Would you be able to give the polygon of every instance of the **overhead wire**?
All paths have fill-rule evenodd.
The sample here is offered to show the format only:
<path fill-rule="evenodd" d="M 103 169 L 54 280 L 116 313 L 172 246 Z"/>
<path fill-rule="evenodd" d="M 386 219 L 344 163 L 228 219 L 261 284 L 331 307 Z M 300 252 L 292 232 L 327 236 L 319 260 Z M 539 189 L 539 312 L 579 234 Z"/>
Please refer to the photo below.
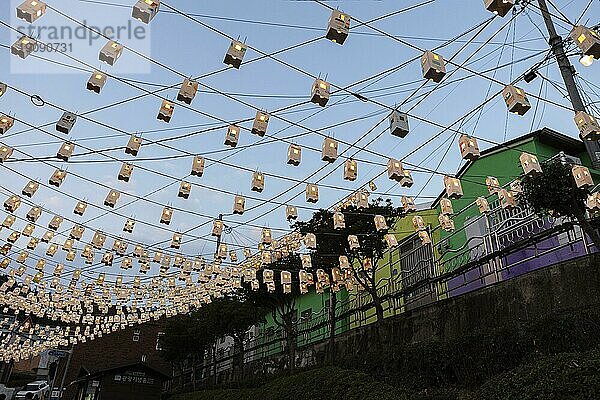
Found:
<path fill-rule="evenodd" d="M 209 132 L 225 128 L 225 125 L 214 123 L 208 124 L 195 124 L 178 127 L 139 131 L 135 133 L 143 136 L 148 133 L 161 132 L 165 132 L 193 127 L 209 126 L 211 127 L 199 131 L 195 131 L 176 136 L 169 136 L 159 141 L 174 141 L 195 135 Z M 122 134 L 116 135 L 102 135 L 90 137 L 80 138 L 77 141 L 88 141 L 118 137 Z M 27 143 L 18 145 L 24 147 L 32 147 L 50 144 L 59 144 L 63 141 L 45 142 Z M 320 128 L 316 129 L 322 131 L 354 121 L 355 119 L 347 119 L 336 124 Z M 441 84 L 445 86 L 468 79 L 473 75 L 466 75 L 466 76 L 447 81 Z M 16 136 L 22 133 L 33 131 L 33 128 L 23 129 L 23 130 L 6 134 L 5 138 Z M 236 149 L 258 145 L 272 143 L 275 139 L 261 143 L 257 142 L 251 144 L 238 146 Z M 528 60 L 546 51 L 542 51 L 532 55 L 516 60 L 515 64 Z M 230 148 L 203 152 L 203 154 L 213 154 L 235 150 Z M 490 72 L 496 69 L 502 69 L 510 65 L 507 63 L 485 71 Z M 304 135 L 307 133 L 302 133 L 282 138 L 285 139 L 293 139 Z M 400 94 L 413 90 L 411 89 L 388 93 L 392 95 Z M 124 146 L 103 149 L 99 151 L 105 151 L 123 149 Z M 55 122 L 36 126 L 40 127 L 46 127 L 54 124 Z M 336 103 L 326 106 L 326 108 L 337 105 Z M 283 114 L 291 113 L 295 111 L 284 111 Z M 77 157 L 85 154 L 74 154 L 73 157 Z M 10 48 L 0 43 L 0 47 Z M 52 62 L 52 60 L 41 58 L 45 61 Z M 136 157 L 136 161 L 144 160 Z M 395 85 L 391 87 L 399 87 L 402 85 Z M 352 102 L 360 100 L 354 99 Z M 325 110 L 319 109 L 318 112 Z M 422 82 L 420 80 L 413 82 Z M 421 98 L 420 94 L 417 98 Z M 343 102 L 338 103 L 343 105 Z"/>
<path fill-rule="evenodd" d="M 496 33 L 485 42 L 484 41 L 484 45 L 488 42 L 502 30 L 505 26 L 509 25 L 513 22 L 516 17 L 516 13 L 507 23 L 503 25 L 503 27 L 499 29 Z M 466 59 L 468 60 L 463 61 L 463 65 L 480 49 L 484 46 L 482 44 L 470 57 Z M 437 169 L 445 157 L 445 156 L 448 152 L 450 148 L 450 146 L 449 145 L 444 155 L 444 156 L 438 165 Z M 386 194 L 390 192 L 393 188 L 397 186 L 397 183 L 396 183 L 386 191 Z M 427 185 L 430 181 L 434 174 L 431 174 L 427 181 Z M 452 71 L 450 75 L 451 75 L 460 69 L 454 69 L 456 70 Z M 419 195 L 423 192 L 422 191 L 426 185 L 425 185 L 421 191 L 420 190 Z M 494 77 L 497 70 L 498 69 L 494 70 Z M 454 139 L 457 135 L 456 132 L 455 134 L 454 132 Z M 448 78 L 450 76 L 445 76 L 444 79 Z M 510 28 L 507 33 L 507 34 L 510 33 Z M 464 118 L 460 120 L 464 122 Z M 448 60 L 450 61 L 449 62 L 453 59 L 452 58 Z M 511 71 L 512 69 L 512 63 L 511 65 Z M 479 108 L 482 110 L 483 108 L 484 107 Z M 490 88 L 491 86 L 491 81 L 490 83 Z M 489 93 L 489 88 L 488 90 L 488 95 Z M 455 121 L 458 122 L 458 121 L 459 120 Z M 486 96 L 487 98 L 487 93 Z M 462 127 L 462 122 L 461 125 Z"/>
<path fill-rule="evenodd" d="M 59 12 L 60 13 L 66 17 L 70 19 L 79 23 L 80 25 L 85 26 L 89 29 L 91 29 L 85 25 L 79 22 L 70 17 L 63 13 Z M 149 58 L 142 55 L 142 57 L 146 57 L 144 58 L 151 60 Z M 163 63 L 158 62 L 158 65 L 160 65 Z M 289 121 L 285 120 L 285 121 L 289 123 Z M 320 135 L 324 136 L 323 134 Z M 341 89 L 344 90 L 344 88 Z M 274 57 L 269 57 L 272 58 Z M 348 92 L 351 93 L 353 92 Z M 318 133 L 320 132 L 315 132 Z M 181 75 L 183 75 L 182 73 Z M 244 101 L 243 103 L 245 103 Z M 428 122 L 430 122 L 429 120 Z"/>
<path fill-rule="evenodd" d="M 384 132 L 380 133 L 377 137 L 378 137 Z M 362 148 L 364 148 L 367 146 L 362 146 Z M 368 143 L 372 143 L 373 140 L 370 140 L 372 141 Z M 474 35 L 475 38 L 478 35 Z M 264 214 L 260 216 L 260 217 L 264 216 Z M 330 173 L 333 172 L 332 170 Z M 415 94 L 415 92 L 412 93 Z M 353 156 L 349 157 L 352 158 L 352 157 Z M 463 47 L 464 49 L 464 46 Z M 365 136 L 366 138 L 366 135 Z"/>
<path fill-rule="evenodd" d="M 546 103 L 544 101 L 544 107 Z M 534 119 L 535 121 L 535 117 L 534 115 Z M 538 102 L 539 104 L 539 99 Z"/>
<path fill-rule="evenodd" d="M 592 4 L 593 4 L 594 0 L 589 0 L 586 6 L 582 11 L 579 16 L 575 21 L 574 25 L 577 26 L 584 17 L 587 12 Z"/>
<path fill-rule="evenodd" d="M 358 22 L 367 27 L 377 32 L 379 32 L 395 41 L 420 52 L 424 52 L 424 49 L 421 48 L 404 40 L 399 39 L 394 37 L 386 32 L 378 28 L 372 26 L 367 22 L 362 22 L 356 18 L 353 18 Z M 457 63 L 452 61 L 448 61 L 448 64 L 453 65 L 453 66 L 466 71 L 482 78 L 493 82 L 504 87 L 506 84 L 496 79 L 492 79 L 492 78 L 486 75 L 465 66 L 462 66 Z M 554 102 L 547 99 L 539 99 L 542 101 L 546 101 L 556 106 L 556 107 L 565 109 L 570 111 L 574 111 L 571 107 Z M 317 3 L 328 9 L 332 10 L 334 8 L 320 0 L 310 0 Z M 390 107 L 388 106 L 382 105 L 378 102 L 373 102 L 383 107 Z M 519 11 L 519 13 L 523 11 Z"/>
<path fill-rule="evenodd" d="M 65 14 L 55 9 L 53 10 L 55 11 L 67 18 L 73 21 L 78 23 L 80 25 L 85 27 L 90 30 L 94 31 L 93 29 L 88 27 L 84 24 L 80 22 L 79 22 Z M 153 61 L 153 60 L 134 50 L 131 50 L 135 53 L 139 55 L 143 58 L 148 60 Z M 411 7 L 404 9 L 387 15 L 393 15 L 406 10 L 411 9 L 413 8 Z M 164 64 L 159 62 L 155 62 L 159 65 L 164 66 Z M 375 19 L 378 20 L 383 19 L 380 17 Z M 268 54 L 262 54 L 265 56 L 271 56 Z M 179 75 L 184 76 L 186 75 L 179 73 Z M 198 112 L 202 114 L 203 113 L 196 110 Z M 6 27 L 13 28 L 9 26 L 8 26 Z M 172 70 L 170 67 L 168 69 Z M 290 122 L 286 120 L 286 122 L 288 122 L 289 123 Z M 52 7 L 49 8 L 53 9 Z M 323 134 L 320 135 L 324 136 Z"/>
<path fill-rule="evenodd" d="M 548 14 L 562 22 L 563 22 L 571 26 L 575 26 L 574 25 L 562 12 L 562 11 L 555 6 L 552 1 L 548 0 L 548 1 L 553 8 L 558 11 L 560 15 L 557 15 L 549 10 L 548 9 Z M 536 9 L 535 11 L 538 13 L 542 12 L 542 9 L 534 2 L 536 1 L 531 1 L 527 3 Z"/>

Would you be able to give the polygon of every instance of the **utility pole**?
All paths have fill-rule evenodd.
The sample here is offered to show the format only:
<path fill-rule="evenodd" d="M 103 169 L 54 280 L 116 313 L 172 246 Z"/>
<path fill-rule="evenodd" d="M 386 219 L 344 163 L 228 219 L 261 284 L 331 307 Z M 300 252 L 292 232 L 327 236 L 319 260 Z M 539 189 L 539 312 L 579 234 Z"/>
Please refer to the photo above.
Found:
<path fill-rule="evenodd" d="M 555 56 L 563 79 L 574 111 L 586 111 L 585 106 L 575 82 L 574 76 L 576 71 L 565 53 L 563 39 L 557 33 L 545 0 L 538 0 L 539 7 L 549 34 L 549 43 Z M 596 141 L 584 140 L 584 144 L 592 162 L 593 167 L 600 170 L 600 144 Z"/>
<path fill-rule="evenodd" d="M 68 371 L 71 361 L 74 349 L 74 345 L 71 345 L 71 349 L 67 351 L 69 352 L 69 353 L 66 365 L 64 368 L 64 370 L 59 390 L 59 397 L 57 398 L 62 399 L 63 397 L 63 393 L 65 386 L 65 382 Z M 52 386 L 51 391 L 54 389 Z M 56 373 L 57 371 L 58 373 L 58 367 L 57 369 Z"/>

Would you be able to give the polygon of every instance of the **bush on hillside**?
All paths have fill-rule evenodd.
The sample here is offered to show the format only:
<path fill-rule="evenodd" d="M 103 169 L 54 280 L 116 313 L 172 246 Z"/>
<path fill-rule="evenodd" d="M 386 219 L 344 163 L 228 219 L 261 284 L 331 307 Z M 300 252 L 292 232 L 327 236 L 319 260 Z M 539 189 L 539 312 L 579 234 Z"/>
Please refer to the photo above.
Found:
<path fill-rule="evenodd" d="M 417 391 L 421 389 L 444 386 L 457 386 L 470 387 L 480 385 L 489 379 L 518 366 L 526 359 L 539 355 L 551 355 L 560 353 L 585 351 L 596 347 L 600 341 L 600 313 L 596 310 L 551 317 L 525 324 L 509 326 L 484 333 L 480 332 L 447 341 L 430 341 L 408 345 L 400 343 L 386 344 L 381 350 L 352 356 L 340 361 L 343 367 L 363 371 L 391 385 L 398 385 Z"/>
<path fill-rule="evenodd" d="M 474 390 L 466 389 L 460 390 L 455 387 L 442 387 L 423 389 L 411 392 L 378 381 L 366 374 L 332 367 L 319 368 L 283 378 L 276 379 L 259 388 L 249 389 L 236 389 L 210 390 L 174 396 L 171 400 L 301 400 L 309 399 L 322 400 L 467 400 L 596 400 L 600 398 L 600 348 L 586 353 L 565 353 L 548 356 L 534 357 L 508 372 L 499 375 L 489 380 L 479 388 Z"/>
<path fill-rule="evenodd" d="M 212 390 L 179 395 L 172 398 L 172 400 L 272 400 L 304 400 L 308 399 L 333 400 L 364 400 L 368 399 L 387 400 L 408 400 L 413 398 L 401 389 L 382 383 L 378 382 L 368 375 L 360 372 L 345 370 L 333 367 L 325 367 L 304 372 L 272 381 L 259 388 L 247 389 Z"/>
<path fill-rule="evenodd" d="M 500 375 L 488 381 L 472 395 L 465 397 L 465 400 L 594 400 L 600 399 L 600 348 L 594 351 L 586 353 L 565 353 L 557 355 L 537 358 L 514 369 L 509 372 Z"/>
<path fill-rule="evenodd" d="M 442 387 L 423 389 L 412 393 L 376 380 L 368 375 L 359 372 L 330 367 L 315 369 L 272 381 L 259 388 L 249 389 L 236 389 L 210 390 L 174 396 L 171 400 L 301 400 L 309 399 L 328 400 L 497 400 L 596 400 L 600 398 L 600 348 L 586 353 L 564 353 L 556 355 L 535 357 L 508 372 L 499 375 L 489 380 L 479 388 L 473 390 L 465 389 L 461 391 L 455 387 Z"/>
<path fill-rule="evenodd" d="M 176 396 L 174 400 L 188 400 L 321 399 L 352 400 L 357 399 L 466 400 L 510 399 L 529 400 L 573 400 L 600 399 L 600 349 L 590 353 L 600 342 L 600 309 L 549 317 L 535 322 L 517 324 L 487 332 L 482 332 L 446 341 L 431 341 L 408 345 L 400 343 L 386 343 L 380 351 L 357 355 L 339 360 L 339 367 L 323 367 L 284 377 L 264 377 L 243 383 L 259 388 L 206 391 Z M 512 393 L 510 397 L 503 397 L 505 393 Z"/>

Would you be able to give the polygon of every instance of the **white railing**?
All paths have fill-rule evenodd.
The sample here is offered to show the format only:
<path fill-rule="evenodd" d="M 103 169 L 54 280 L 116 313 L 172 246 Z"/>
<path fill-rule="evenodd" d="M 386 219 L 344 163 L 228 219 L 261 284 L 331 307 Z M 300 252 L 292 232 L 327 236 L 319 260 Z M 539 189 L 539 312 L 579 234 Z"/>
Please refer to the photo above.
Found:
<path fill-rule="evenodd" d="M 429 244 L 422 244 L 416 234 L 406 238 L 383 259 L 378 268 L 390 270 L 390 276 L 378 281 L 378 292 L 384 301 L 386 316 L 397 315 L 407 310 L 470 291 L 479 289 L 488 285 L 526 272 L 528 263 L 533 270 L 536 262 L 548 256 L 568 258 L 591 253 L 592 246 L 577 225 L 568 220 L 548 217 L 540 218 L 527 208 L 502 209 L 498 202 L 494 202 L 490 213 L 472 218 L 466 221 L 464 226 Z M 285 349 L 285 339 L 282 329 L 274 328 L 259 330 L 257 335 L 246 340 L 244 363 L 264 363 L 275 356 L 281 357 Z M 368 293 L 350 293 L 347 301 L 337 301 L 336 314 L 339 321 L 336 330 L 337 334 L 373 322 L 373 313 L 367 312 L 371 302 Z M 297 343 L 300 348 L 326 339 L 330 336 L 329 309 L 324 308 L 296 320 Z M 233 348 L 229 348 L 217 355 L 217 375 L 233 369 Z M 208 380 L 215 371 L 211 355 L 204 364 L 204 373 L 196 375 Z M 453 248 L 448 247 L 451 238 L 461 238 L 459 247 Z"/>

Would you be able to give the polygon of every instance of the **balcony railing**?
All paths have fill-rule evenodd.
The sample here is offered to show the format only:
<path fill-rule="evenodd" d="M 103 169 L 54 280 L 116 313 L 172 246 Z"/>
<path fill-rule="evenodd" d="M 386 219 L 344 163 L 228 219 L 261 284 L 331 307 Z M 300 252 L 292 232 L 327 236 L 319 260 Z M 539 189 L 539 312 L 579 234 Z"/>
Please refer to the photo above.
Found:
<path fill-rule="evenodd" d="M 471 213 L 474 217 L 467 219 L 462 227 L 444 235 L 430 235 L 440 238 L 433 243 L 423 244 L 416 234 L 403 239 L 397 248 L 390 251 L 378 265 L 378 292 L 383 302 L 385 317 L 397 315 L 411 309 L 433 303 L 439 300 L 460 295 L 562 261 L 588 254 L 596 250 L 576 223 L 565 218 L 539 217 L 527 208 L 502 209 L 497 201 L 491 204 L 492 210 L 486 214 Z M 246 364 L 261 363 L 264 369 L 282 367 L 276 360 L 285 354 L 285 336 L 280 328 L 263 329 L 245 342 L 244 360 Z M 336 335 L 376 321 L 369 294 L 351 292 L 346 301 L 338 301 L 336 305 Z M 330 337 L 330 309 L 324 309 L 301 317 L 296 322 L 296 343 L 300 350 Z M 233 367 L 233 348 L 227 348 L 217 358 L 217 374 L 228 375 Z M 211 376 L 216 372 L 211 356 L 203 366 L 203 373 L 196 376 L 197 381 L 213 381 Z M 305 357 L 299 350 L 300 358 Z M 303 360 L 296 360 L 299 365 Z"/>

